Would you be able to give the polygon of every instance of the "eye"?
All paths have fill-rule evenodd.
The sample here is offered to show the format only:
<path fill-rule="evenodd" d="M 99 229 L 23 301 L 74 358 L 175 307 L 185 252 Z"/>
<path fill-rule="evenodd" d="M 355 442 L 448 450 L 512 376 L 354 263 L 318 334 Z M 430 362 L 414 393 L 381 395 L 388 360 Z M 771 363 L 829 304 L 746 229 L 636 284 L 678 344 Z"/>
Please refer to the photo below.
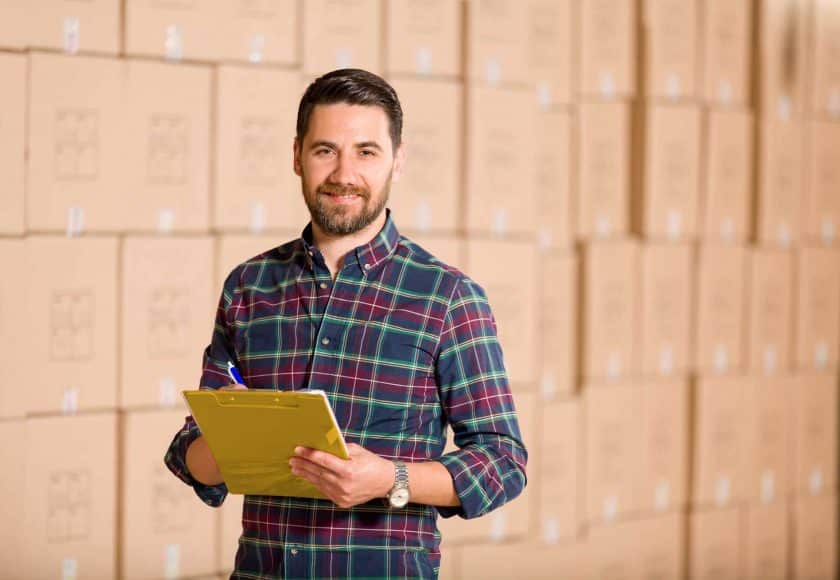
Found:
<path fill-rule="evenodd" d="M 327 155 L 331 153 L 331 150 L 327 148 L 322 147 L 315 150 L 314 154 L 319 157 L 322 156 Z"/>
<path fill-rule="evenodd" d="M 371 149 L 363 149 L 360 151 L 360 155 L 364 157 L 372 157 L 376 156 L 376 151 Z"/>

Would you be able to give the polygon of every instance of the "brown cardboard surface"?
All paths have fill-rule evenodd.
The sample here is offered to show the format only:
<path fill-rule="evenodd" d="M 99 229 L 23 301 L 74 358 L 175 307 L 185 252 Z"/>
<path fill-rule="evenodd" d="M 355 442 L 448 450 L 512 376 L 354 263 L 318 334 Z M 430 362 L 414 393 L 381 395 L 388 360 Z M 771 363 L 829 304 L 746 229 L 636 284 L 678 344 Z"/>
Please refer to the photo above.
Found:
<path fill-rule="evenodd" d="M 466 75 L 470 83 L 494 85 L 498 84 L 523 86 L 531 81 L 529 45 L 529 12 L 530 4 L 515 0 L 466 0 L 466 30 L 465 34 L 466 66 Z"/>
<path fill-rule="evenodd" d="M 301 4 L 295 0 L 225 0 L 211 3 L 218 13 L 218 32 L 210 35 L 213 60 L 230 60 L 289 65 L 297 65 L 300 61 L 299 51 L 301 22 L 300 8 Z"/>
<path fill-rule="evenodd" d="M 581 103 L 578 107 L 579 128 L 577 146 L 577 191 L 586 193 L 578 196 L 577 211 L 577 234 L 580 239 L 600 238 L 625 235 L 629 230 L 631 171 L 631 111 L 629 103 Z"/>
<path fill-rule="evenodd" d="M 804 246 L 798 250 L 796 259 L 795 318 L 795 341 L 794 364 L 797 369 L 824 371 L 837 367 L 840 362 L 840 294 L 840 248 L 832 248 Z"/>
<path fill-rule="evenodd" d="M 829 0 L 816 0 L 812 3 L 811 16 L 812 51 L 810 77 L 810 111 L 816 116 L 837 118 L 840 114 L 840 68 L 837 61 L 837 56 L 840 52 L 840 12 L 836 3 Z"/>
<path fill-rule="evenodd" d="M 489 88 L 474 84 L 464 87 L 467 92 L 466 191 L 466 229 L 469 234 L 482 233 L 527 236 L 532 235 L 536 226 L 536 195 L 534 185 L 536 181 L 535 136 L 537 106 L 531 92 L 504 88 Z"/>
<path fill-rule="evenodd" d="M 788 516 L 789 508 L 787 503 L 783 501 L 768 505 L 751 505 L 746 508 L 743 522 L 746 545 L 742 562 L 743 567 L 741 577 L 747 580 L 783 580 L 787 578 L 789 543 L 789 529 Z"/>
<path fill-rule="evenodd" d="M 805 185 L 804 176 L 805 159 L 803 150 L 804 142 L 802 123 L 793 121 L 787 122 L 774 121 L 762 123 L 759 127 L 758 194 L 756 203 L 757 207 L 756 237 L 759 243 L 777 245 L 786 248 L 799 242 L 801 234 L 801 202 Z"/>
<path fill-rule="evenodd" d="M 0 568 L 9 580 L 25 580 L 28 572 L 20 567 L 20 558 L 24 545 L 20 525 L 24 521 L 25 509 L 24 502 L 11 499 L 19 497 L 25 487 L 25 423 L 23 419 L 0 421 L 0 465 L 3 465 L 3 476 L 0 480 L 0 491 L 7 500 L 4 506 L 4 515 L 0 522 L 0 538 L 3 548 L 0 552 Z"/>
<path fill-rule="evenodd" d="M 783 0 L 767 0 L 758 4 L 757 37 L 758 43 L 758 69 L 757 104 L 762 119 L 799 119 L 804 112 L 808 53 L 808 4 Z"/>
<path fill-rule="evenodd" d="M 225 280 L 235 267 L 249 259 L 274 248 L 288 241 L 300 236 L 300 233 L 295 234 L 290 231 L 285 233 L 257 235 L 237 234 L 226 234 L 216 238 L 216 249 L 214 279 L 212 285 L 215 305 L 220 294 Z"/>
<path fill-rule="evenodd" d="M 23 553 L 18 556 L 26 571 L 26 578 L 69 577 L 115 578 L 116 574 L 117 530 L 117 419 L 115 413 L 96 413 L 69 417 L 29 418 L 25 422 L 25 488 L 16 494 L 25 507 L 25 517 L 17 526 L 22 538 Z"/>
<path fill-rule="evenodd" d="M 3 176 L 3 202 L 0 206 L 0 234 L 21 235 L 24 231 L 25 142 L 26 134 L 27 62 L 25 56 L 13 54 L 0 54 L 0 77 L 5 88 L 0 94 L 0 172 Z"/>
<path fill-rule="evenodd" d="M 401 229 L 454 233 L 458 224 L 462 164 L 463 92 L 460 83 L 450 81 L 397 78 L 392 83 L 399 96 L 404 113 L 403 143 L 406 149 L 406 162 L 401 179 L 393 185 L 388 204 L 394 213 L 394 218 Z"/>
<path fill-rule="evenodd" d="M 714 506 L 722 508 L 735 504 L 745 498 L 748 471 L 747 428 L 744 418 L 746 395 L 753 379 L 738 377 L 698 379 L 694 386 L 693 431 L 692 506 Z"/>
<path fill-rule="evenodd" d="M 578 324 L 579 260 L 576 254 L 571 252 L 541 254 L 540 301 L 538 323 L 540 358 L 539 387 L 545 398 L 575 393 L 578 371 Z"/>
<path fill-rule="evenodd" d="M 751 250 L 748 296 L 748 330 L 747 367 L 752 375 L 779 375 L 792 370 L 793 321 L 794 263 L 794 253 L 768 248 L 756 248 Z"/>
<path fill-rule="evenodd" d="M 380 0 L 309 0 L 302 3 L 302 68 L 304 73 L 319 76 L 337 68 L 361 68 L 377 74 L 382 70 L 381 56 L 382 34 L 382 4 Z"/>
<path fill-rule="evenodd" d="M 126 92 L 124 104 L 126 134 L 121 145 L 125 158 L 121 163 L 121 191 L 125 192 L 121 205 L 124 227 L 130 231 L 191 232 L 207 231 L 209 224 L 210 119 L 211 68 L 194 65 L 176 65 L 135 60 L 125 62 L 124 88 Z"/>
<path fill-rule="evenodd" d="M 644 83 L 644 89 L 646 97 L 660 97 L 672 99 L 690 99 L 697 96 L 699 85 L 699 70 L 700 3 L 696 0 L 645 0 L 642 4 L 642 32 Z"/>
<path fill-rule="evenodd" d="M 68 238 L 35 235 L 26 239 L 25 308 L 27 319 L 27 332 L 22 337 L 26 351 L 24 358 L 28 384 L 38 386 L 26 390 L 26 413 L 56 413 L 116 408 L 117 398 L 117 286 L 118 240 L 110 237 Z"/>
<path fill-rule="evenodd" d="M 719 578 L 740 578 L 744 543 L 742 510 L 733 507 L 728 509 L 695 511 L 689 514 L 688 579 Z"/>
<path fill-rule="evenodd" d="M 20 282 L 25 279 L 27 266 L 26 243 L 22 237 L 11 239 L 0 239 L 0 261 L 6 274 L 0 278 L 0 341 L 4 346 L 4 357 L 7 362 L 0 385 L 0 419 L 23 417 L 27 409 L 27 393 L 34 387 L 29 378 L 29 368 L 24 363 L 27 356 L 24 340 L 27 334 L 28 321 L 25 305 L 28 290 Z"/>
<path fill-rule="evenodd" d="M 215 559 L 217 551 L 218 513 L 199 499 L 193 490 L 171 473 L 161 460 L 174 432 L 183 424 L 184 412 L 177 410 L 159 411 L 133 411 L 122 415 L 121 479 L 120 512 L 121 577 L 126 579 L 143 578 L 191 577 L 201 574 L 210 574 L 217 570 Z"/>
<path fill-rule="evenodd" d="M 243 530 L 242 521 L 244 496 L 229 494 L 219 510 L 220 543 L 218 552 L 219 556 L 217 568 L 228 575 L 235 568 L 235 559 L 238 548 L 238 542 Z"/>
<path fill-rule="evenodd" d="M 463 271 L 465 259 L 465 246 L 463 240 L 452 235 L 439 235 L 417 234 L 411 232 L 407 232 L 401 229 L 401 234 L 405 236 L 411 241 L 417 244 L 425 250 L 430 253 L 440 261 Z"/>
<path fill-rule="evenodd" d="M 835 576 L 838 562 L 838 519 L 838 500 L 836 494 L 824 496 L 798 499 L 792 504 L 794 524 L 793 531 L 792 579 L 797 580 L 816 578 L 830 578 Z"/>
<path fill-rule="evenodd" d="M 807 160 L 807 179 L 803 204 L 803 237 L 810 242 L 822 241 L 827 244 L 837 244 L 840 232 L 840 168 L 837 161 L 840 154 L 840 124 L 836 121 L 815 121 L 808 124 Z M 838 88 L 838 109 L 840 109 L 840 86 Z"/>
<path fill-rule="evenodd" d="M 790 486 L 790 478 L 793 471 L 793 458 L 791 454 L 792 422 L 791 405 L 792 397 L 801 384 L 794 376 L 757 378 L 748 383 L 745 395 L 745 428 L 746 432 L 745 449 L 747 468 L 745 491 L 745 498 L 754 505 L 778 502 L 784 499 Z"/>
<path fill-rule="evenodd" d="M 586 546 L 583 542 L 578 542 L 554 546 L 536 545 L 530 542 L 509 543 L 466 546 L 459 548 L 459 562 L 458 575 L 449 578 L 474 579 L 489 579 L 506 580 L 517 577 L 538 580 L 549 580 L 559 578 L 585 578 L 587 558 L 585 558 Z M 449 551 L 443 548 L 443 561 L 447 560 Z"/>
<path fill-rule="evenodd" d="M 644 111 L 645 127 L 645 158 L 643 172 L 643 188 L 637 209 L 641 214 L 640 232 L 647 238 L 678 240 L 692 239 L 697 236 L 700 174 L 701 118 L 699 107 L 694 105 L 647 105 Z"/>
<path fill-rule="evenodd" d="M 587 378 L 608 378 L 613 379 L 635 377 L 640 370 L 639 359 L 637 355 L 639 332 L 639 244 L 634 239 L 590 243 L 583 249 L 581 298 L 582 332 L 580 337 L 581 351 L 581 375 Z"/>
<path fill-rule="evenodd" d="M 640 504 L 637 495 L 637 476 L 642 456 L 642 434 L 638 424 L 642 411 L 642 390 L 640 384 L 622 383 L 620 384 L 600 385 L 586 384 L 583 389 L 583 447 L 585 470 L 584 478 L 585 518 L 589 523 L 612 522 L 638 511 Z"/>
<path fill-rule="evenodd" d="M 675 376 L 688 372 L 691 367 L 691 342 L 695 260 L 695 252 L 691 245 L 684 243 L 646 243 L 641 246 L 640 317 L 641 333 L 641 367 L 643 376 Z"/>
<path fill-rule="evenodd" d="M 121 61 L 113 59 L 34 53 L 29 55 L 29 76 L 28 149 L 26 203 L 26 226 L 28 230 L 65 232 L 69 230 L 118 231 L 122 224 L 121 210 L 126 196 L 123 172 L 125 168 L 124 150 L 126 125 L 122 116 Z"/>
<path fill-rule="evenodd" d="M 579 509 L 583 482 L 580 470 L 582 455 L 582 442 L 579 436 L 582 425 L 579 398 L 548 402 L 541 405 L 541 434 L 536 453 L 529 453 L 529 486 L 536 484 L 537 493 L 534 543 L 541 542 L 548 546 L 572 540 L 579 535 L 582 516 Z"/>
<path fill-rule="evenodd" d="M 117 0 L 91 0 L 84 2 L 68 0 L 35 0 L 27 3 L 23 18 L 18 25 L 22 27 L 21 33 L 24 37 L 22 44 L 27 47 L 60 50 L 70 53 L 104 53 L 115 55 L 119 52 L 120 36 L 121 2 Z"/>
<path fill-rule="evenodd" d="M 577 200 L 575 190 L 573 151 L 573 135 L 575 120 L 572 115 L 555 109 L 538 111 L 536 119 L 536 202 L 537 238 L 541 247 L 571 248 L 575 239 L 575 212 Z"/>
<path fill-rule="evenodd" d="M 297 109 L 301 94 L 299 88 L 300 75 L 293 71 L 237 66 L 220 66 L 216 74 L 215 140 L 213 215 L 213 226 L 220 231 L 248 230 L 254 232 L 283 228 L 302 229 L 308 220 L 308 212 L 302 198 L 300 180 L 293 172 L 292 161 Z"/>
<path fill-rule="evenodd" d="M 838 484 L 838 437 L 840 433 L 838 426 L 838 378 L 834 373 L 798 375 L 793 391 L 792 420 L 793 463 L 792 491 L 798 495 L 812 495 L 835 492 Z"/>
<path fill-rule="evenodd" d="M 197 388 L 204 348 L 211 337 L 218 293 L 214 285 L 213 241 L 210 237 L 185 238 L 125 237 L 122 252 L 121 341 L 121 370 L 119 406 L 122 410 L 148 406 L 184 407 L 181 391 Z"/>
<path fill-rule="evenodd" d="M 698 254 L 697 289 L 694 348 L 695 369 L 700 373 L 728 374 L 741 372 L 744 364 L 744 351 L 746 344 L 746 287 L 749 262 L 749 256 L 744 246 L 728 246 L 707 244 L 700 246 Z"/>
<path fill-rule="evenodd" d="M 746 110 L 709 110 L 705 117 L 705 159 L 702 191 L 700 232 L 705 240 L 744 243 L 751 239 L 751 218 L 750 211 L 753 201 L 753 151 L 754 127 L 752 114 Z"/>
<path fill-rule="evenodd" d="M 579 93 L 588 96 L 599 96 L 609 98 L 635 96 L 636 88 L 638 3 L 625 0 L 618 2 L 611 0 L 582 0 L 579 4 L 579 21 L 580 47 L 579 60 L 580 82 Z"/>
<path fill-rule="evenodd" d="M 702 78 L 703 86 L 703 98 L 708 103 L 713 104 L 745 106 L 751 101 L 751 69 L 753 45 L 752 29 L 754 3 L 750 0 L 706 0 L 702 5 L 703 29 L 701 43 L 704 53 L 702 60 L 703 66 Z"/>
<path fill-rule="evenodd" d="M 484 288 L 495 318 L 509 380 L 513 383 L 532 388 L 537 378 L 537 302 L 538 298 L 537 279 L 537 255 L 534 243 L 491 240 L 468 239 L 465 245 L 466 253 L 466 274 Z M 518 274 L 514 279 L 505 271 L 498 268 L 499 264 L 516 264 Z"/>
<path fill-rule="evenodd" d="M 460 75 L 462 70 L 462 49 L 463 13 L 460 3 L 447 0 L 403 0 L 395 2 L 387 2 L 383 5 L 386 12 L 386 49 L 385 68 L 389 74 L 408 74 L 444 76 L 454 77 Z"/>
<path fill-rule="evenodd" d="M 576 2 L 572 0 L 529 0 L 530 18 L 528 35 L 529 43 L 529 67 L 536 87 L 538 100 L 543 105 L 564 103 L 569 104 L 574 102 L 577 83 L 577 42 Z"/>

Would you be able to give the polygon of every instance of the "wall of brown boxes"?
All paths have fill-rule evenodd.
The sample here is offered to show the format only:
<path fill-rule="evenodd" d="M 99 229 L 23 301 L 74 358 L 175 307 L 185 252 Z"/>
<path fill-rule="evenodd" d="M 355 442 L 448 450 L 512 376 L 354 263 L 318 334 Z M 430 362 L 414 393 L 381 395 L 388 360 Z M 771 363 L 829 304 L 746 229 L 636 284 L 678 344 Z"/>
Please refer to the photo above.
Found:
<path fill-rule="evenodd" d="M 237 262 L 297 235 L 307 219 L 290 159 L 297 102 L 308 80 L 341 65 L 368 68 L 391 79 L 404 102 L 408 172 L 392 193 L 391 209 L 401 230 L 483 284 L 494 308 L 530 457 L 528 486 L 522 498 L 477 521 L 443 521 L 443 578 L 833 578 L 837 572 L 838 373 L 840 349 L 840 4 L 832 0 L 233 0 L 163 3 L 150 0 L 35 0 L 0 4 L 0 264 L 0 337 L 5 349 L 0 390 L 0 485 L 6 514 L 0 521 L 0 569 L 5 577 L 156 578 L 215 576 L 232 568 L 241 502 L 232 497 L 219 513 L 206 507 L 162 466 L 162 454 L 186 413 L 178 390 L 195 387 L 222 278 Z"/>

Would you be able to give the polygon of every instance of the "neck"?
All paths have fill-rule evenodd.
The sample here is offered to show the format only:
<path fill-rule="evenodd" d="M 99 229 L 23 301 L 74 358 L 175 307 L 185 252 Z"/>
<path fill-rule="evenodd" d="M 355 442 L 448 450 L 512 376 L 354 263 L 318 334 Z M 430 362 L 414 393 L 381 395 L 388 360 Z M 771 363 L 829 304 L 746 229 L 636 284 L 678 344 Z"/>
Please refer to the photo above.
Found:
<path fill-rule="evenodd" d="M 320 251 L 334 280 L 344 263 L 344 258 L 348 252 L 361 245 L 368 243 L 377 236 L 384 226 L 386 219 L 386 211 L 383 209 L 379 216 L 370 224 L 358 232 L 344 235 L 336 235 L 325 232 L 313 221 L 312 226 L 312 232 L 314 244 Z"/>

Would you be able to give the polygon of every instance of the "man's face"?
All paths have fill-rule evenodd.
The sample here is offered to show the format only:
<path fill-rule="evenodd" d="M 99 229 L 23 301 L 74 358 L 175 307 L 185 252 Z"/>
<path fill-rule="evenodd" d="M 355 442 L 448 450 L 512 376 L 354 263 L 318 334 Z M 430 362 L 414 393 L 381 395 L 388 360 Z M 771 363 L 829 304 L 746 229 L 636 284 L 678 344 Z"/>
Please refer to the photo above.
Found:
<path fill-rule="evenodd" d="M 394 153 L 389 132 L 389 120 L 384 110 L 375 106 L 361 106 L 339 103 L 327 105 L 318 105 L 313 108 L 302 144 L 295 140 L 294 172 L 301 177 L 303 195 L 314 222 L 325 233 L 332 235 L 345 235 L 357 232 L 374 222 L 382 213 L 388 200 L 391 181 L 400 178 L 404 153 L 401 147 Z"/>

